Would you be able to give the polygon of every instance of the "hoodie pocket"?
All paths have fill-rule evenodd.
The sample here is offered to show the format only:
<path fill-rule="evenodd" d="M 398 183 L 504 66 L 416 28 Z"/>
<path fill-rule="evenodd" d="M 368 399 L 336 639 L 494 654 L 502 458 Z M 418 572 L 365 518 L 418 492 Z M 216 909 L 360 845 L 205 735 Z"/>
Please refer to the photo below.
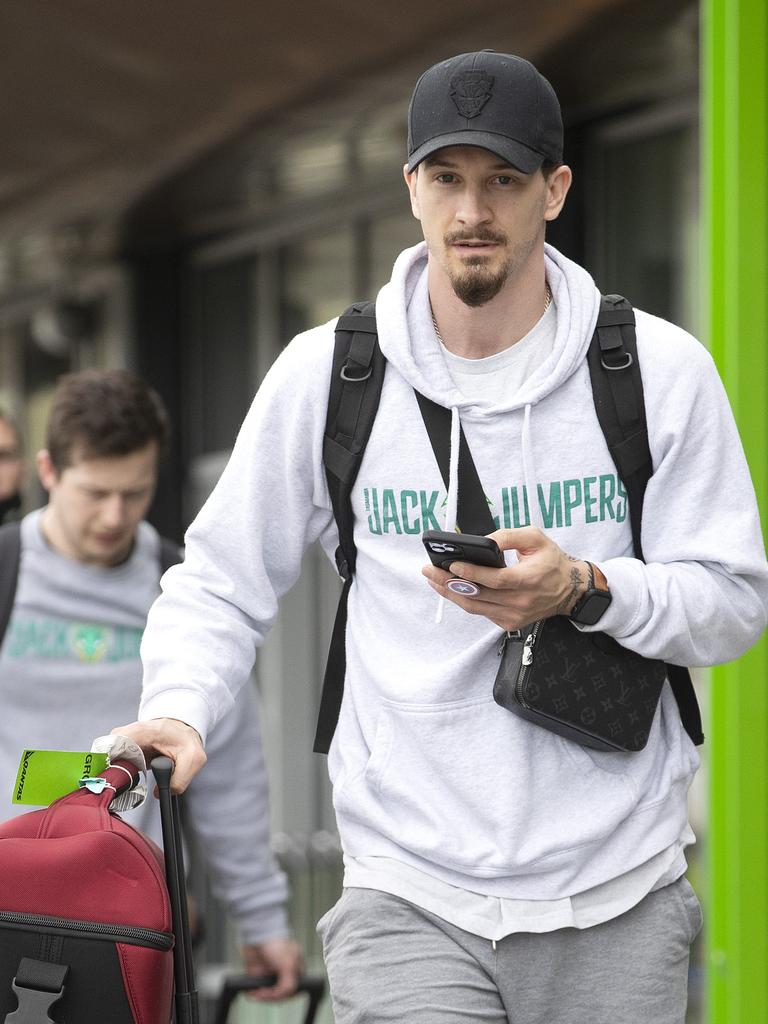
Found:
<path fill-rule="evenodd" d="M 347 783 L 337 798 L 337 810 L 420 858 L 479 877 L 493 877 L 552 870 L 548 860 L 599 841 L 631 813 L 636 803 L 635 791 L 622 774 L 603 770 L 588 758 L 581 757 L 570 742 L 511 715 L 490 699 L 453 702 L 436 706 L 383 702 L 373 748 L 365 769 Z"/>

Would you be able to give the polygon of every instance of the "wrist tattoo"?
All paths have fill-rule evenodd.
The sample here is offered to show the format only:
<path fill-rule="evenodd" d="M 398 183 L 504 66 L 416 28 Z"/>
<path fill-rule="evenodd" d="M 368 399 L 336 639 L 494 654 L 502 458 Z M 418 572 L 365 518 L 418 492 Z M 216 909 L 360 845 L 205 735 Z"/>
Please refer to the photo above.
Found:
<path fill-rule="evenodd" d="M 557 613 L 560 614 L 567 611 L 575 602 L 584 583 L 580 570 L 575 566 L 570 568 L 569 579 L 572 588 L 557 608 Z M 569 555 L 569 560 L 578 561 L 578 559 L 571 559 Z"/>

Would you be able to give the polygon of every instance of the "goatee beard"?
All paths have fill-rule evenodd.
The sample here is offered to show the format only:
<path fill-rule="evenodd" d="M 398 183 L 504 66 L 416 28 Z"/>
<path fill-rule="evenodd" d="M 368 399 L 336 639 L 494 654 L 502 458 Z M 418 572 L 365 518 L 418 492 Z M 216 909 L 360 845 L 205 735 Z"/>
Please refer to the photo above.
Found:
<path fill-rule="evenodd" d="M 449 279 L 455 294 L 466 306 L 479 307 L 492 300 L 504 286 L 510 271 L 508 263 L 494 272 L 486 268 L 488 259 L 478 253 L 477 257 L 466 260 L 462 271 L 458 273 L 449 273 Z M 508 240 L 505 234 L 478 227 L 470 236 L 464 232 L 456 232 L 447 236 L 444 240 L 446 247 L 465 240 L 486 241 L 507 245 Z"/>
<path fill-rule="evenodd" d="M 492 274 L 479 267 L 471 268 L 461 275 L 451 275 L 450 281 L 455 294 L 464 304 L 470 307 L 478 307 L 490 302 L 500 291 L 508 278 L 508 270 L 506 266 Z"/>

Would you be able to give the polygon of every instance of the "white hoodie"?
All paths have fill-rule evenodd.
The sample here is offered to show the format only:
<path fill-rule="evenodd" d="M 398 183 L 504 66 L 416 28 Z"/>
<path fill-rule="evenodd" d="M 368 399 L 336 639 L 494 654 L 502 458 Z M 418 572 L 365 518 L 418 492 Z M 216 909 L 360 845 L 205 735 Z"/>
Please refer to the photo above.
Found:
<path fill-rule="evenodd" d="M 456 490 L 447 498 L 412 389 L 459 414 L 493 513 L 501 526 L 540 525 L 567 553 L 599 563 L 610 584 L 614 601 L 598 626 L 641 654 L 691 666 L 729 661 L 756 641 L 767 623 L 768 577 L 754 493 L 732 415 L 710 356 L 696 340 L 675 326 L 638 311 L 637 328 L 654 471 L 646 493 L 642 542 L 648 565 L 634 559 L 625 496 L 596 418 L 585 355 L 598 313 L 599 293 L 586 272 L 547 246 L 545 271 L 557 305 L 558 327 L 553 350 L 515 395 L 496 407 L 468 404 L 453 383 L 431 326 L 426 287 L 426 251 L 423 244 L 402 253 L 376 302 L 379 339 L 388 364 L 377 418 L 353 492 L 357 569 L 349 600 L 345 697 L 328 761 L 344 852 L 351 858 L 387 857 L 472 892 L 512 899 L 556 900 L 610 881 L 678 842 L 686 827 L 686 793 L 698 761 L 667 686 L 646 749 L 631 755 L 591 751 L 519 719 L 493 703 L 500 629 L 448 603 L 441 622 L 435 623 L 435 595 L 419 571 L 426 561 L 420 533 L 452 522 Z M 140 717 L 176 716 L 204 733 L 231 705 L 277 612 L 277 602 L 296 580 L 305 548 L 318 537 L 331 558 L 337 542 L 321 459 L 334 329 L 333 321 L 295 338 L 275 363 L 256 397 L 221 480 L 186 536 L 186 562 L 167 573 L 144 635 L 145 688 Z"/>

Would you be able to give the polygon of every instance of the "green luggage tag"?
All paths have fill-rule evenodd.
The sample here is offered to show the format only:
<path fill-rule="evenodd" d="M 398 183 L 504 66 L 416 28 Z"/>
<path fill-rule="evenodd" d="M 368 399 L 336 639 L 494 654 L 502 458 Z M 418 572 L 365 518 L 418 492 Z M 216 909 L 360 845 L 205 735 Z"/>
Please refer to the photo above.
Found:
<path fill-rule="evenodd" d="M 98 753 L 25 749 L 23 753 L 17 775 L 12 797 L 12 803 L 45 806 L 57 799 L 77 789 L 82 780 L 96 777 L 107 768 L 107 755 Z"/>

